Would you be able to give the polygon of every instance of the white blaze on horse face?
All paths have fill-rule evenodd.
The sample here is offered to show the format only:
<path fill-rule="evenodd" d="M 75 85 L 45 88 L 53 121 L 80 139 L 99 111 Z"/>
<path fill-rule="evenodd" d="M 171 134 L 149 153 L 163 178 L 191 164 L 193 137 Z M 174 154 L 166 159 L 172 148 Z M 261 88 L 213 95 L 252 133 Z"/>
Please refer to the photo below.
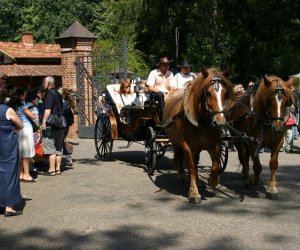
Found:
<path fill-rule="evenodd" d="M 281 112 L 281 109 L 282 99 L 279 99 L 278 92 L 275 97 L 276 98 L 277 108 L 277 117 L 281 117 L 281 113 L 280 115 Z"/>
<path fill-rule="evenodd" d="M 221 97 L 222 91 L 222 84 L 219 84 L 218 92 L 216 89 L 217 102 L 218 104 L 219 111 L 222 111 L 223 110 L 222 99 L 222 95 Z M 222 113 L 219 115 L 224 116 L 224 114 Z"/>

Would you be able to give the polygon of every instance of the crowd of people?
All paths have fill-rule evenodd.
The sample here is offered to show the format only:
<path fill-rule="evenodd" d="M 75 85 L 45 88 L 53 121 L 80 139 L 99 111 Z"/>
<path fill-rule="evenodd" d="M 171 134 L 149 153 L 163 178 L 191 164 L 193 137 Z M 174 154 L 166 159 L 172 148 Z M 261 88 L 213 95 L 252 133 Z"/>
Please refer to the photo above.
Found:
<path fill-rule="evenodd" d="M 61 174 L 62 157 L 64 152 L 64 147 L 69 128 L 74 122 L 74 118 L 72 110 L 67 98 L 67 94 L 63 90 L 61 94 L 57 89 L 55 85 L 55 81 L 53 77 L 49 76 L 44 79 L 41 87 L 27 92 L 24 88 L 18 87 L 5 90 L 0 88 L 0 212 L 3 212 L 5 217 L 20 215 L 22 211 L 16 210 L 15 206 L 20 203 L 22 198 L 20 187 L 20 182 L 33 183 L 37 181 L 31 176 L 30 167 L 31 163 L 36 151 L 35 146 L 40 143 L 43 149 L 43 155 L 48 158 L 49 164 L 49 169 L 43 175 L 53 176 Z M 73 164 L 70 155 L 68 159 L 68 165 Z"/>

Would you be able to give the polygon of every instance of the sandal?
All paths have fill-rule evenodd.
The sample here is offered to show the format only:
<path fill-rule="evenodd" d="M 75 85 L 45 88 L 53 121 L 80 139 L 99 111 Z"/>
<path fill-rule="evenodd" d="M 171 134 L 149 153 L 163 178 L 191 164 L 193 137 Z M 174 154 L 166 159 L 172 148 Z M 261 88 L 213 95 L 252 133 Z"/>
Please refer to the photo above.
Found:
<path fill-rule="evenodd" d="M 55 176 L 56 174 L 56 172 L 54 171 L 46 171 L 48 172 L 44 172 L 43 175 L 48 176 Z"/>
<path fill-rule="evenodd" d="M 56 173 L 57 175 L 61 175 L 62 172 L 59 170 L 57 170 Z"/>
<path fill-rule="evenodd" d="M 35 183 L 36 181 L 36 180 L 32 178 L 33 179 L 21 179 L 21 182 L 28 183 Z"/>

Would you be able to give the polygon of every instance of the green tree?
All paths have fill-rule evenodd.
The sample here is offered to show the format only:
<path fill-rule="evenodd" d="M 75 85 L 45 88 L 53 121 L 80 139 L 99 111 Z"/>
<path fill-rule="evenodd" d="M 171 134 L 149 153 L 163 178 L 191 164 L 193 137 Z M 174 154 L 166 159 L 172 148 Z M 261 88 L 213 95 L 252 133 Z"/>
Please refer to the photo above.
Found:
<path fill-rule="evenodd" d="M 120 49 L 120 40 L 127 39 L 128 54 L 127 57 L 128 65 L 128 69 L 141 76 L 145 76 L 149 73 L 149 68 L 145 62 L 143 53 L 138 49 L 136 49 L 136 37 L 137 35 L 135 27 L 138 22 L 141 12 L 142 5 L 140 0 L 132 0 L 114 1 L 104 0 L 98 4 L 94 19 L 92 26 L 100 40 L 95 47 L 95 50 L 100 52 L 103 48 L 98 44 L 106 44 L 103 49 L 105 49 L 109 46 L 115 50 Z"/>

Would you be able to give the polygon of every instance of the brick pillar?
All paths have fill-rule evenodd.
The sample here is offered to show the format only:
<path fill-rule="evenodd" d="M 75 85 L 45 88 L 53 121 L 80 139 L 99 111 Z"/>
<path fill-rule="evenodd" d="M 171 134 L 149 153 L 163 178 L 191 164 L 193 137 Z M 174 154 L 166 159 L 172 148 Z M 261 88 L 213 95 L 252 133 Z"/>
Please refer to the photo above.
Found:
<path fill-rule="evenodd" d="M 88 54 L 93 51 L 92 48 L 96 37 L 87 38 L 73 37 L 60 37 L 56 39 L 60 45 L 61 49 L 61 56 L 62 88 L 70 88 L 75 90 L 77 88 L 76 83 L 76 67 L 75 62 L 77 56 L 84 56 Z M 78 137 L 78 118 L 75 114 L 74 124 L 70 127 L 70 131 L 68 137 L 74 138 Z M 86 102 L 90 102 L 94 100 L 86 100 Z"/>

